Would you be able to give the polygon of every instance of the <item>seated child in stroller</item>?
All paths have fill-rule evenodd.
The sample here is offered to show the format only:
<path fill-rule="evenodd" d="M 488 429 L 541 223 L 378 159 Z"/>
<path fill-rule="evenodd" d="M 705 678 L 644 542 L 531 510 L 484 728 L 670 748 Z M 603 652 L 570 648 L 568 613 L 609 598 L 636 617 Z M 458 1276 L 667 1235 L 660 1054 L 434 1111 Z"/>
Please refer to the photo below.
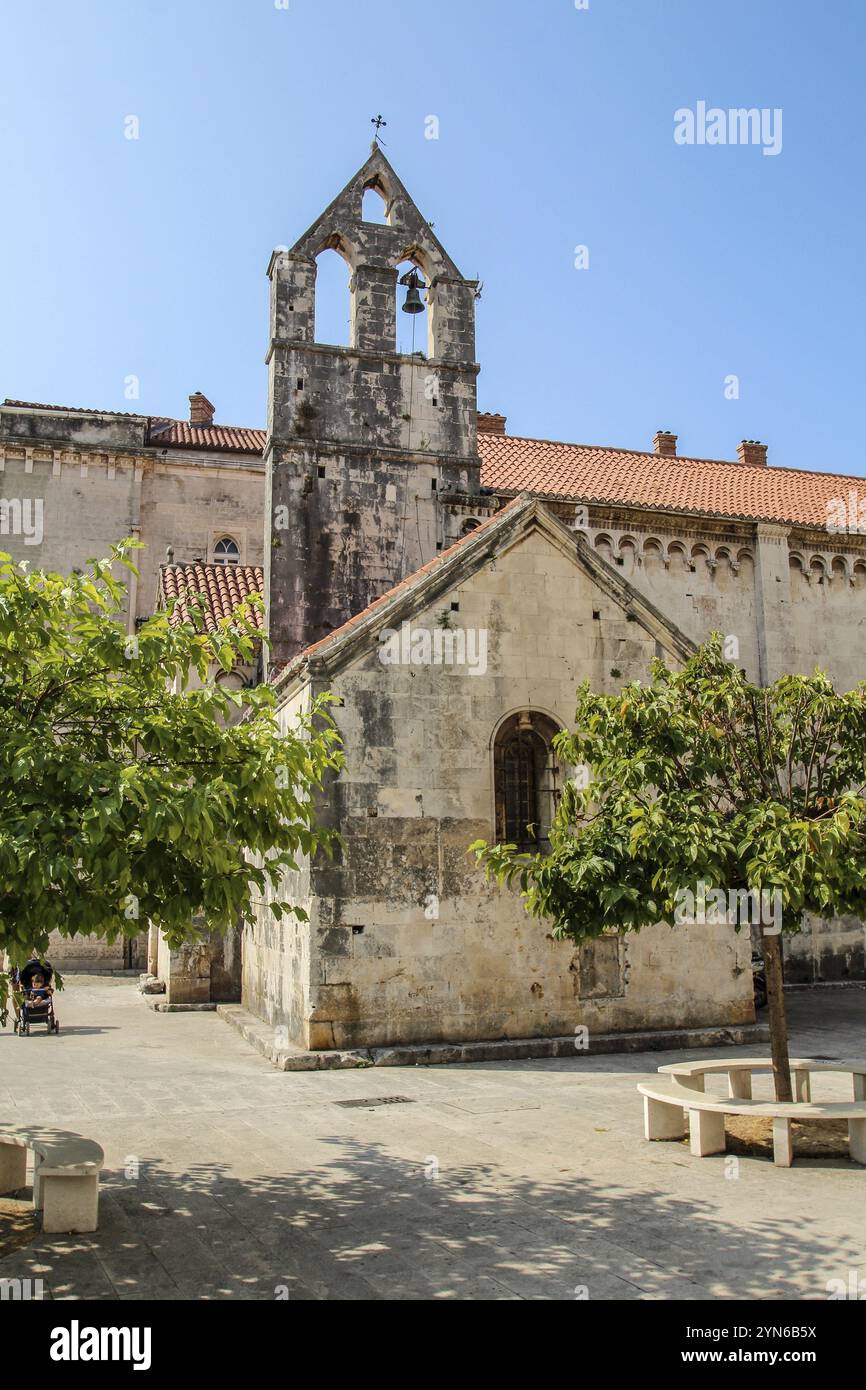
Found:
<path fill-rule="evenodd" d="M 53 968 L 48 960 L 43 962 L 34 957 L 16 972 L 15 984 L 17 993 L 21 995 L 20 1010 L 14 1026 L 20 1037 L 28 1035 L 32 1023 L 44 1023 L 50 1032 L 59 1033 L 59 1022 L 55 1016 L 53 1002 Z"/>

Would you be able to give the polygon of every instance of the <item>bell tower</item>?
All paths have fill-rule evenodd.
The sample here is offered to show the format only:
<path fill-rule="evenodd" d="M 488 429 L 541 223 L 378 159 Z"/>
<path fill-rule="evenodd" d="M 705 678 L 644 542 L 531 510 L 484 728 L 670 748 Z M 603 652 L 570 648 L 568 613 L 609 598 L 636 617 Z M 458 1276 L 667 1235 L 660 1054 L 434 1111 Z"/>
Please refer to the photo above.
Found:
<path fill-rule="evenodd" d="M 376 142 L 369 159 L 315 223 L 290 250 L 278 249 L 271 258 L 268 433 L 267 443 L 266 596 L 271 665 L 281 665 L 334 630 L 407 575 L 433 560 L 445 541 L 441 498 L 480 493 L 476 411 L 475 306 L 477 283 L 463 277 L 412 200 Z M 316 258 L 325 250 L 336 250 L 349 265 L 350 341 L 348 348 L 315 342 Z M 408 312 L 428 309 L 427 350 L 405 355 L 397 352 L 397 317 L 405 295 Z M 363 196 L 373 188 L 385 202 L 385 225 L 363 221 Z M 408 262 L 412 268 L 399 286 L 397 267 Z"/>

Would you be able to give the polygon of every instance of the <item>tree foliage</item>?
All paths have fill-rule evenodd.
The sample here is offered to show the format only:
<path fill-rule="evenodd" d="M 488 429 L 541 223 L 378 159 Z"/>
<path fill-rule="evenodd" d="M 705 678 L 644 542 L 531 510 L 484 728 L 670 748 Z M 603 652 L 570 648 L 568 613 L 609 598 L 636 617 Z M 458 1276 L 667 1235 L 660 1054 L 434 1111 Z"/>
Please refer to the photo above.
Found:
<path fill-rule="evenodd" d="M 721 638 L 716 634 L 680 671 L 670 671 L 660 659 L 653 663 L 650 684 L 631 683 L 617 696 L 596 695 L 585 685 L 579 690 L 575 731 L 558 735 L 555 749 L 564 764 L 587 768 L 586 786 L 567 780 L 551 833 L 549 855 L 519 853 L 514 846 L 478 843 L 472 847 L 490 874 L 520 890 L 531 913 L 551 919 L 559 935 L 581 942 L 608 930 L 629 931 L 674 917 L 678 893 L 702 881 L 726 889 L 780 889 L 787 931 L 797 931 L 803 912 L 866 914 L 866 685 L 840 695 L 825 675 L 783 677 L 767 690 L 756 686 L 724 658 Z"/>
<path fill-rule="evenodd" d="M 338 734 L 322 700 L 294 730 L 281 734 L 269 686 L 235 691 L 207 677 L 253 661 L 259 635 L 248 604 L 214 626 L 193 603 L 188 621 L 174 627 L 164 611 L 145 622 L 134 638 L 125 633 L 126 586 L 114 574 L 119 565 L 134 570 L 130 557 L 134 542 L 123 542 L 109 557 L 70 577 L 33 571 L 0 554 L 0 947 L 16 965 L 32 951 L 44 956 L 52 930 L 69 937 L 88 933 L 112 942 L 155 923 L 173 948 L 196 937 L 195 917 L 210 931 L 233 927 L 270 885 L 277 897 L 274 913 L 299 912 L 278 897 L 287 872 L 298 868 L 298 857 L 332 849 L 336 836 L 318 820 L 314 792 L 343 765 Z"/>
<path fill-rule="evenodd" d="M 761 889 L 781 895 L 783 931 L 798 932 L 803 912 L 866 914 L 866 685 L 838 694 L 825 674 L 783 677 L 766 689 L 752 684 L 724 656 L 722 639 L 716 634 L 678 672 L 655 660 L 648 685 L 633 681 L 617 695 L 596 695 L 585 684 L 579 691 L 574 731 L 556 737 L 559 759 L 587 775 L 567 780 L 550 837 L 550 853 L 522 854 L 515 846 L 478 843 L 472 847 L 489 875 L 519 891 L 529 912 L 552 923 L 555 936 L 585 943 L 606 931 L 629 932 L 662 921 L 674 922 L 682 896 L 702 883 L 727 893 Z M 775 1055 L 784 1023 L 778 945 L 765 940 L 765 951 L 775 951 L 779 977 L 771 1020 Z"/>

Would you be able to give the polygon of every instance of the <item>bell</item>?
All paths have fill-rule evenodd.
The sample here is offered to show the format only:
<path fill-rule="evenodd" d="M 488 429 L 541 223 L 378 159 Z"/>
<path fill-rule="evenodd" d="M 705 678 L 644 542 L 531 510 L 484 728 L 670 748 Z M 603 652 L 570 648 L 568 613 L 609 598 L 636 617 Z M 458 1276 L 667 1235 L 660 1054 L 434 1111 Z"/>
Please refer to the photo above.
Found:
<path fill-rule="evenodd" d="M 406 279 L 407 293 L 403 309 L 407 314 L 414 314 L 423 313 L 425 307 L 419 291 L 420 280 L 416 272 L 412 272 Z"/>

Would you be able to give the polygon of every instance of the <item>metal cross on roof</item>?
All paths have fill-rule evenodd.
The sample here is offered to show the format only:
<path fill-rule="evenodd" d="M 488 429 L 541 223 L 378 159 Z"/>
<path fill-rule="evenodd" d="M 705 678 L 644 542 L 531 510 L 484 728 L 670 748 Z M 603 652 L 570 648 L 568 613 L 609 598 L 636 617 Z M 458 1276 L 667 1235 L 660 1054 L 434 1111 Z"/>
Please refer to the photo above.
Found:
<path fill-rule="evenodd" d="M 382 127 L 387 126 L 387 121 L 379 114 L 376 118 L 371 118 L 371 122 L 376 128 L 376 132 L 374 139 L 377 144 L 380 140 L 380 132 Z"/>

